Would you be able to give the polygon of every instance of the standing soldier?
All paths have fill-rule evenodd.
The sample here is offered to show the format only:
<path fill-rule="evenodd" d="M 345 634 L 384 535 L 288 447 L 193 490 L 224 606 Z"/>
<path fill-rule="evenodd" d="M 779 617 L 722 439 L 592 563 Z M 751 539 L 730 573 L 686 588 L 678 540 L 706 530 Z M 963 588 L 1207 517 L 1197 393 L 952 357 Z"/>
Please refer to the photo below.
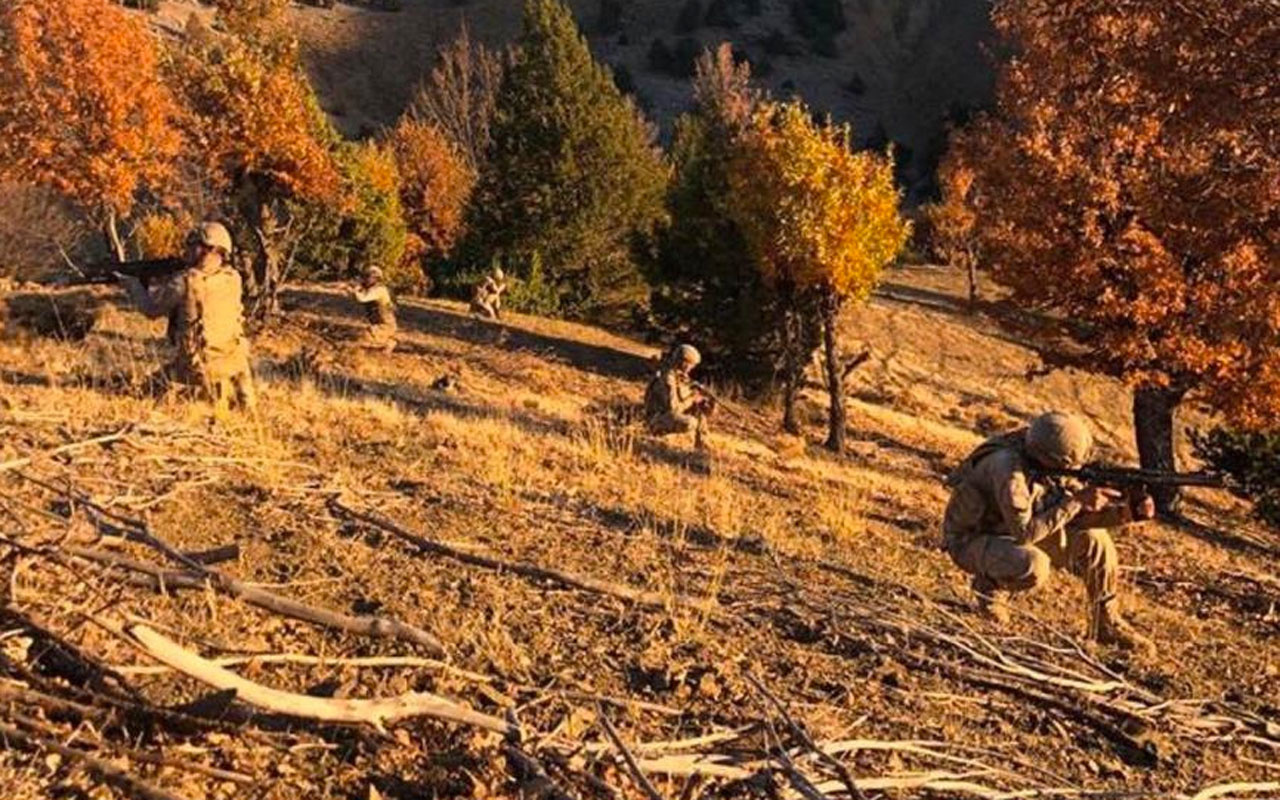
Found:
<path fill-rule="evenodd" d="M 471 312 L 488 319 L 500 320 L 502 294 L 507 290 L 503 269 L 495 267 L 475 289 L 470 308 Z"/>
<path fill-rule="evenodd" d="M 382 269 L 371 266 L 365 273 L 360 284 L 353 292 L 354 299 L 361 304 L 365 314 L 368 326 L 361 339 L 362 345 L 391 352 L 396 346 L 397 323 L 394 306 L 389 289 L 384 283 Z"/>
<path fill-rule="evenodd" d="M 134 303 L 149 318 L 167 317 L 170 321 L 169 340 L 177 348 L 176 358 L 167 371 L 171 379 L 204 392 L 221 414 L 233 404 L 250 411 L 256 404 L 248 343 L 243 329 L 242 281 L 238 272 L 228 264 L 233 244 L 228 230 L 220 223 L 206 222 L 193 232 L 188 244 L 187 267 L 149 291 L 135 276 L 117 275 Z"/>
<path fill-rule="evenodd" d="M 696 447 L 701 450 L 706 448 L 707 419 L 714 409 L 715 401 L 703 393 L 692 380 L 691 373 L 701 362 L 700 353 L 692 345 L 680 344 L 663 356 L 658 370 L 647 387 L 644 400 L 644 411 L 647 427 L 651 434 L 660 436 L 694 431 Z"/>
<path fill-rule="evenodd" d="M 1121 618 L 1118 607 L 1118 557 L 1109 529 L 1155 517 L 1152 497 L 1138 494 L 1118 503 L 1120 492 L 1041 474 L 1040 469 L 1075 469 L 1087 463 L 1093 450 L 1093 437 L 1085 420 L 1055 411 L 1035 418 L 1028 428 L 992 438 L 975 450 L 947 479 L 953 491 L 942 522 L 946 549 L 955 564 L 973 576 L 971 583 L 981 609 L 1000 623 L 1008 621 L 1007 593 L 1029 591 L 1048 582 L 1052 569 L 1068 570 L 1085 582 L 1090 610 L 1088 637 L 1127 648 L 1151 649 L 1151 643 Z"/>

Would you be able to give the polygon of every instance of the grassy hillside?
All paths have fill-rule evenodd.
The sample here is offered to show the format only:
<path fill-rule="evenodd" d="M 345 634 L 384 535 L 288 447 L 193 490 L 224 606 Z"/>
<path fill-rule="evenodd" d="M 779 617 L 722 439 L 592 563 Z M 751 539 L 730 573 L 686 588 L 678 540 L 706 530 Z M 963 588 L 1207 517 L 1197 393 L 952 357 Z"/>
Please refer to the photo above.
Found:
<path fill-rule="evenodd" d="M 786 721 L 795 720 L 870 796 L 1027 797 L 1109 790 L 1187 797 L 1214 783 L 1276 781 L 1280 684 L 1280 538 L 1243 522 L 1243 508 L 1212 494 L 1196 495 L 1188 524 L 1128 530 L 1119 541 L 1133 620 L 1161 645 L 1156 658 L 1134 657 L 1081 644 L 1083 589 L 1068 578 L 1019 603 L 1013 627 L 1000 631 L 969 612 L 965 582 L 936 548 L 945 469 L 983 435 L 1050 406 L 1088 413 L 1107 448 L 1128 455 L 1128 393 L 1110 381 L 1073 373 L 1026 381 L 1030 352 L 956 309 L 961 288 L 945 272 L 899 270 L 882 296 L 846 320 L 851 342 L 866 341 L 875 355 L 856 375 L 851 454 L 835 459 L 820 448 L 821 397 L 807 399 L 808 438 L 779 437 L 776 411 L 735 405 L 719 419 L 709 460 L 691 454 L 686 442 L 653 440 L 620 420 L 618 408 L 638 401 L 653 349 L 591 328 L 518 316 L 501 326 L 472 321 L 454 303 L 410 301 L 402 307 L 403 346 L 385 358 L 342 345 L 359 320 L 346 297 L 321 287 L 291 291 L 289 325 L 254 342 L 262 393 L 260 419 L 212 423 L 205 408 L 147 395 L 144 379 L 163 351 L 158 329 L 106 296 L 101 325 L 78 344 L 18 336 L 0 340 L 0 506 L 3 525 L 0 724 L 27 717 L 65 741 L 184 797 L 206 797 L 641 796 L 600 716 L 606 717 L 664 797 L 845 792 L 840 771 L 815 756 Z M 139 620 L 205 658 L 236 657 L 238 674 L 276 689 L 354 700 L 428 690 L 521 725 L 518 753 L 491 734 L 422 718 L 377 729 L 317 724 L 262 712 L 171 671 L 107 629 Z M 359 635 L 281 617 L 213 590 L 159 592 L 126 582 L 127 575 L 69 555 L 76 546 L 182 570 L 147 535 L 187 554 L 237 544 L 238 556 L 214 567 L 252 586 L 345 614 L 383 616 L 421 629 L 443 645 L 444 661 L 423 645 Z M 0 780 L 10 798 L 112 796 L 63 755 L 0 751 Z M 163 754 L 169 766 L 146 763 L 126 749 Z M 451 391 L 430 388 L 443 375 L 457 379 Z"/>
<path fill-rule="evenodd" d="M 601 29 L 601 0 L 570 0 L 597 57 L 613 66 L 624 65 L 636 84 L 639 99 L 653 119 L 666 129 L 691 100 L 687 79 L 652 70 L 648 56 L 656 38 L 675 50 L 686 37 L 705 47 L 727 40 L 754 63 L 759 82 L 780 96 L 798 94 L 818 110 L 853 123 L 859 141 L 898 141 L 904 179 L 915 184 L 931 172 L 947 118 L 986 103 L 993 76 L 981 48 L 990 34 L 986 0 L 842 0 L 846 29 L 833 34 L 827 51 L 799 31 L 788 0 L 759 0 L 759 14 L 748 13 L 745 2 L 729 2 L 733 26 L 700 25 L 688 32 L 676 25 L 688 0 L 625 0 L 620 24 L 606 32 Z M 451 39 L 464 21 L 478 38 L 499 46 L 512 40 L 520 28 L 519 0 L 403 0 L 403 11 L 391 13 L 343 3 L 329 9 L 295 5 L 292 22 L 306 50 L 309 68 L 330 114 L 344 131 L 353 136 L 393 122 L 411 98 L 413 88 L 431 67 L 437 45 Z M 158 23 L 176 30 L 191 13 L 210 13 L 192 0 L 163 0 Z M 705 13 L 712 3 L 697 0 Z"/>

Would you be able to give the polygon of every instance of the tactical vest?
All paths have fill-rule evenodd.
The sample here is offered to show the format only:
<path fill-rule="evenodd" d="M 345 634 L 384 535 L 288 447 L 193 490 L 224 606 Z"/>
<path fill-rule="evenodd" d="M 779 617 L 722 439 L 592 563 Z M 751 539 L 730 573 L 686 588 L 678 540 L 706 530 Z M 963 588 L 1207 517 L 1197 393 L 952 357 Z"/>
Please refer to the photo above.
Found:
<path fill-rule="evenodd" d="M 394 326 L 396 322 L 393 303 L 385 296 L 375 300 L 363 303 L 364 310 L 367 321 L 373 326 Z"/>
<path fill-rule="evenodd" d="M 1016 430 L 997 435 L 987 439 L 970 453 L 963 461 L 946 476 L 945 481 L 946 486 L 953 489 L 964 482 L 974 467 L 983 459 L 1001 449 L 1020 447 L 1025 440 L 1027 429 L 1022 428 Z"/>
<path fill-rule="evenodd" d="M 229 267 L 223 266 L 212 270 L 192 270 L 187 273 L 184 300 L 185 329 L 180 349 L 180 361 L 196 374 L 206 376 L 211 372 L 222 372 L 221 366 L 229 360 L 240 358 L 245 347 L 241 303 L 242 282 L 238 273 Z"/>

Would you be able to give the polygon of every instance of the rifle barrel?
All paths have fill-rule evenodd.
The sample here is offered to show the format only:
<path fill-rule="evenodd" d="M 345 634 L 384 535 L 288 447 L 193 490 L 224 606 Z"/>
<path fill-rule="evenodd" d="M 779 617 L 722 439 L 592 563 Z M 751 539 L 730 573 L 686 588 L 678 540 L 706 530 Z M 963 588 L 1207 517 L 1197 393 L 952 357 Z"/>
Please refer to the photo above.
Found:
<path fill-rule="evenodd" d="M 1079 469 L 1058 469 L 1046 470 L 1047 474 L 1080 479 L 1095 484 L 1109 485 L 1187 486 L 1217 488 L 1226 488 L 1224 476 L 1208 472 L 1196 472 L 1184 473 L 1134 468 L 1084 467 Z"/>

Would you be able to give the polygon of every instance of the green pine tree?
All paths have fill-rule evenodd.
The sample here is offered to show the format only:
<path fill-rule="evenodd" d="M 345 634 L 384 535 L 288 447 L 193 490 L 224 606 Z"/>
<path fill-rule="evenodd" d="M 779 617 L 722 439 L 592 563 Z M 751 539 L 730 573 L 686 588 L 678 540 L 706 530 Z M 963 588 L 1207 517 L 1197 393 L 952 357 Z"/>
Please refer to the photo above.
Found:
<path fill-rule="evenodd" d="M 608 69 L 594 61 L 566 6 L 559 0 L 526 0 L 519 49 L 500 89 L 485 168 L 469 209 L 469 235 L 460 269 L 471 270 L 498 255 L 507 264 L 532 264 L 536 253 L 547 279 L 560 295 L 559 306 L 565 314 L 607 320 L 620 318 L 644 305 L 647 289 L 637 263 L 637 250 L 663 218 L 667 169 L 653 140 L 653 132 L 632 103 L 619 92 Z"/>
<path fill-rule="evenodd" d="M 728 45 L 700 57 L 694 83 L 696 108 L 678 120 L 670 156 L 675 168 L 667 198 L 671 223 L 659 233 L 653 280 L 652 309 L 659 324 L 678 339 L 694 343 L 704 352 L 706 370 L 755 390 L 768 389 L 778 368 L 781 336 L 772 306 L 776 296 L 765 289 L 738 226 L 724 208 L 728 189 L 727 169 L 738 128 L 745 123 L 757 99 L 749 84 L 749 68 L 735 63 Z"/>

